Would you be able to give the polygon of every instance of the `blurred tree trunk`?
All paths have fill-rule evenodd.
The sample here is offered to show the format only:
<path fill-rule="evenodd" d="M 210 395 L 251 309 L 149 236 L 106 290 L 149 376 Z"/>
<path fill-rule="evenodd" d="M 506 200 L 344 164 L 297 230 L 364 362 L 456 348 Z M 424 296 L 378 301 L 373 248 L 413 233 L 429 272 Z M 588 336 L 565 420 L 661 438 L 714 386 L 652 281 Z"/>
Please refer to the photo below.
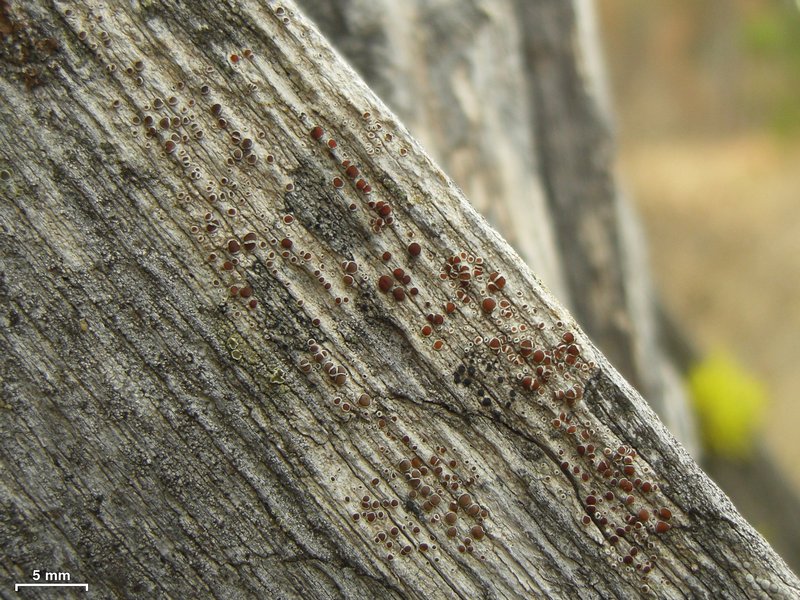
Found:
<path fill-rule="evenodd" d="M 101 597 L 570 597 L 789 597 L 800 592 L 798 579 L 704 474 L 512 249 L 478 215 L 400 123 L 290 2 L 193 3 L 183 7 L 153 1 L 111 10 L 103 3 L 66 4 L 45 1 L 0 6 L 3 69 L 0 77 L 1 375 L 0 442 L 0 536 L 3 595 L 14 582 L 30 582 L 33 570 L 68 573 Z M 537 209 L 554 223 L 549 250 L 554 284 L 575 295 L 559 264 L 572 243 L 588 252 L 590 234 L 604 229 L 584 214 L 570 238 L 558 212 L 576 210 L 568 177 L 547 170 L 548 201 Z M 546 42 L 563 49 L 574 39 L 575 21 L 545 3 L 534 16 L 560 29 Z M 577 75 L 576 58 L 548 59 L 548 47 L 526 40 L 526 65 L 543 52 L 542 86 L 564 69 Z M 539 116 L 537 158 L 558 166 L 559 138 Z M 602 188 L 611 181 L 571 149 L 563 157 Z M 592 294 L 600 271 L 589 271 L 585 283 Z"/>

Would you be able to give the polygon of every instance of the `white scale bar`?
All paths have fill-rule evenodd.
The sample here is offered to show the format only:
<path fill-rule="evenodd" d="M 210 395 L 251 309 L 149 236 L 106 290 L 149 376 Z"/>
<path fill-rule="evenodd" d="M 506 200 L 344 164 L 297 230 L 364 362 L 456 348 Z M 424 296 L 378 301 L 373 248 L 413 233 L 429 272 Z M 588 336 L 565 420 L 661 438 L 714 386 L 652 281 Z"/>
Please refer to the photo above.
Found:
<path fill-rule="evenodd" d="M 19 591 L 20 588 L 25 587 L 83 587 L 88 593 L 88 584 L 84 583 L 19 583 L 15 585 L 15 591 Z"/>

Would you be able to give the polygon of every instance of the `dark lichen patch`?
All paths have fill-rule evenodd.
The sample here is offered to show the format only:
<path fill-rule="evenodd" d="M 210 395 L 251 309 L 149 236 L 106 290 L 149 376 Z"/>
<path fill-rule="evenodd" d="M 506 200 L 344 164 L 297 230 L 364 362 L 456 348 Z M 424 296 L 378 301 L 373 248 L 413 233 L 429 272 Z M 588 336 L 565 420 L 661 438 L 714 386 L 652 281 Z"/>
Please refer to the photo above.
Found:
<path fill-rule="evenodd" d="M 0 64 L 29 90 L 46 83 L 53 69 L 53 60 L 59 49 L 59 41 L 45 33 L 43 24 L 19 14 L 17 7 L 13 9 L 7 0 L 0 0 Z"/>
<path fill-rule="evenodd" d="M 262 299 L 262 303 L 267 307 L 261 318 L 266 326 L 271 328 L 275 327 L 286 318 L 295 326 L 293 333 L 304 335 L 311 331 L 310 321 L 302 311 L 292 310 L 287 310 L 283 313 L 270 310 L 282 307 L 290 307 L 296 303 L 293 297 L 284 287 L 277 285 L 274 279 L 270 276 L 269 267 L 263 259 L 257 258 L 249 267 L 244 270 L 244 279 L 242 285 L 237 287 L 235 291 L 230 289 L 231 295 L 248 301 L 254 294 Z"/>
<path fill-rule="evenodd" d="M 311 232 L 331 249 L 339 255 L 346 256 L 353 245 L 354 240 L 347 240 L 341 234 L 342 230 L 341 225 L 343 221 L 348 222 L 352 220 L 347 207 L 334 197 L 323 180 L 313 174 L 312 168 L 307 164 L 304 168 L 302 165 L 291 173 L 297 191 L 284 193 L 284 206 L 286 211 L 293 214 L 302 227 Z"/>

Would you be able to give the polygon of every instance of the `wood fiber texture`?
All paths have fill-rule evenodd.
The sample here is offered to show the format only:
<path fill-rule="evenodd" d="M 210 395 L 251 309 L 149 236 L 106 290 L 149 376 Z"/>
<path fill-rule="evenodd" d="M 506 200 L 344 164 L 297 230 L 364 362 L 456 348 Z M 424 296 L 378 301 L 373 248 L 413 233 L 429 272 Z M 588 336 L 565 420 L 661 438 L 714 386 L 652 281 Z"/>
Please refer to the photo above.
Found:
<path fill-rule="evenodd" d="M 69 572 L 73 581 L 89 582 L 91 597 L 476 598 L 797 597 L 799 581 L 699 468 L 504 240 L 490 228 L 400 123 L 291 2 L 138 3 L 134 4 L 41 2 L 2 4 L 3 64 L 0 79 L 0 379 L 0 548 L 0 596 L 14 598 L 12 582 L 30 581 L 33 569 Z"/>

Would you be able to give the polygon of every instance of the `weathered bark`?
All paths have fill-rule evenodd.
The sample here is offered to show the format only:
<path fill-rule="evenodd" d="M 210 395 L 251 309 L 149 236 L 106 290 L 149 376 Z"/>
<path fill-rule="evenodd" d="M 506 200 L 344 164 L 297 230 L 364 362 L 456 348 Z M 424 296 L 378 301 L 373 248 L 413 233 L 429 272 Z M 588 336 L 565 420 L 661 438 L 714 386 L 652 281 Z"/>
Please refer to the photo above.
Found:
<path fill-rule="evenodd" d="M 800 592 L 800 582 L 673 439 L 637 393 L 616 372 L 514 252 L 480 217 L 401 125 L 289 2 L 175 6 L 150 2 L 110 10 L 99 2 L 78 6 L 43 1 L 2 11 L 4 66 L 0 80 L 0 185 L 3 408 L 0 412 L 2 593 L 8 597 L 11 581 L 30 581 L 31 570 L 68 571 L 100 597 L 268 596 L 273 597 L 635 597 L 790 597 Z"/>
<path fill-rule="evenodd" d="M 592 5 L 588 0 L 405 0 L 300 0 L 330 41 L 341 51 L 465 193 L 475 208 L 499 231 L 574 316 L 604 354 L 645 397 L 664 422 L 695 457 L 699 454 L 692 415 L 674 364 L 664 352 L 641 229 L 614 180 L 611 117 Z"/>

